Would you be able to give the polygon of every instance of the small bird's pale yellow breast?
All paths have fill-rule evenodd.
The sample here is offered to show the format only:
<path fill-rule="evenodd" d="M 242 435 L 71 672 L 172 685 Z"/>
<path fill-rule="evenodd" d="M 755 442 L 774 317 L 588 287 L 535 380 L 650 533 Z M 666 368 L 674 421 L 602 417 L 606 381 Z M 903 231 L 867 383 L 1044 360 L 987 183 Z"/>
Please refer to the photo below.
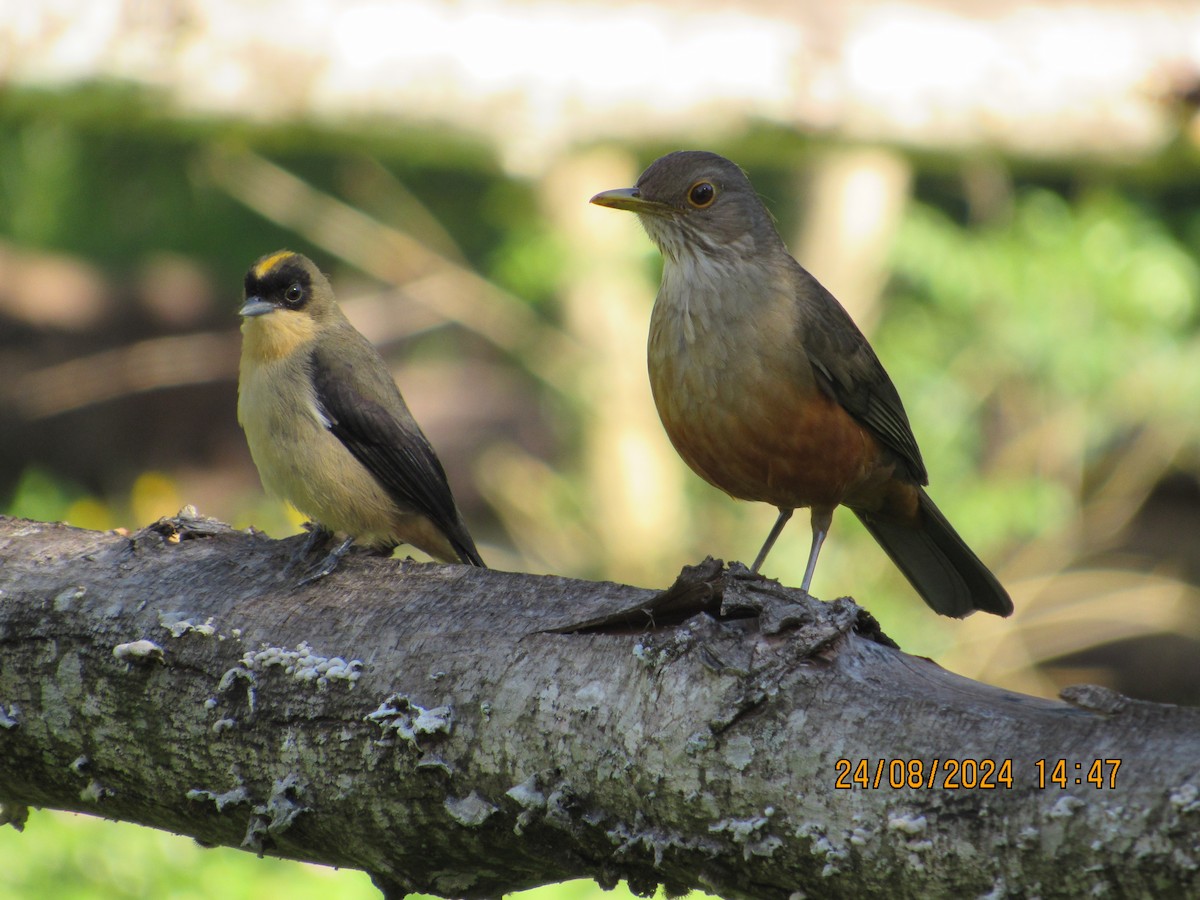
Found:
<path fill-rule="evenodd" d="M 239 417 L 253 458 L 267 492 L 292 504 L 296 509 L 332 530 L 356 536 L 365 544 L 397 542 L 402 538 L 394 534 L 399 510 L 378 482 L 330 432 L 307 379 L 302 377 L 298 357 L 261 364 L 243 373 L 239 397 Z"/>

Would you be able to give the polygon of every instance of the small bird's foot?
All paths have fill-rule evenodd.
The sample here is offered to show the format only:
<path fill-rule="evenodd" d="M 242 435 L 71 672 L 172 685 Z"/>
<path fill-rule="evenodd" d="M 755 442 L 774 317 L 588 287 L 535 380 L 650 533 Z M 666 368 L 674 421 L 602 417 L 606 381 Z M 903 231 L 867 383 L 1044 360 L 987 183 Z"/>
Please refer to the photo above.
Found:
<path fill-rule="evenodd" d="M 302 527 L 308 531 L 305 541 L 284 567 L 283 575 L 286 576 L 303 564 L 318 546 L 322 546 L 333 537 L 333 533 L 318 523 L 312 522 L 305 522 Z"/>
<path fill-rule="evenodd" d="M 315 566 L 302 578 L 297 583 L 296 587 L 302 587 L 324 578 L 335 570 L 343 556 L 348 552 L 353 542 L 354 537 L 348 537 L 336 547 L 319 563 Z"/>

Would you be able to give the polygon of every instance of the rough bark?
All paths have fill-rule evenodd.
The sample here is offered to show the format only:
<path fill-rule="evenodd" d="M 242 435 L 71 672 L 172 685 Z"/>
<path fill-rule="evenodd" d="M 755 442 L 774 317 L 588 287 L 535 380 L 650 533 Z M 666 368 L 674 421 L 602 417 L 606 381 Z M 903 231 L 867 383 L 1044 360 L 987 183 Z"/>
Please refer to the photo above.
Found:
<path fill-rule="evenodd" d="M 13 519 L 0 520 L 0 792 L 8 818 L 19 825 L 24 805 L 80 810 L 191 835 L 204 842 L 365 870 L 386 893 L 481 897 L 570 877 L 627 878 L 635 890 L 700 888 L 726 897 L 1180 896 L 1200 893 L 1196 831 L 1200 818 L 1200 716 L 1197 711 L 1131 701 L 1098 689 L 1076 691 L 1070 703 L 1038 700 L 969 681 L 893 648 L 868 615 L 846 598 L 827 604 L 711 560 L 690 570 L 666 593 L 619 585 L 351 556 L 333 576 L 299 590 L 281 572 L 298 539 L 278 542 L 186 515 L 128 536 Z M 973 787 L 989 768 L 965 760 L 1011 761 L 1011 786 Z M 892 787 L 893 761 L 922 760 L 921 787 Z M 1046 778 L 1061 758 L 1068 784 L 1039 787 L 1036 760 L 1047 760 Z M 861 759 L 869 787 L 838 788 L 843 759 L 849 784 Z M 1086 782 L 1093 760 L 1117 760 L 1102 767 L 1103 788 Z"/>

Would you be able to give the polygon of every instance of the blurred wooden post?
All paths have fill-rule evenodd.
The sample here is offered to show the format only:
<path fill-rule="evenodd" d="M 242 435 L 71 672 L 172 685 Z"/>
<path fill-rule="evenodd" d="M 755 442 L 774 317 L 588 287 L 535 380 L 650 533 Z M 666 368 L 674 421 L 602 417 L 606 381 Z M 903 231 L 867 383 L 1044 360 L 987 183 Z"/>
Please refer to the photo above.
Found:
<path fill-rule="evenodd" d="M 586 351 L 579 373 L 579 395 L 588 406 L 581 414 L 585 475 L 593 527 L 609 577 L 654 583 L 682 559 L 686 508 L 681 495 L 682 468 L 661 428 L 649 390 L 645 354 L 649 313 L 657 286 L 640 274 L 641 264 L 650 247 L 633 217 L 591 206 L 587 200 L 601 190 L 634 184 L 638 168 L 628 155 L 610 151 L 595 151 L 562 159 L 541 185 L 547 216 L 558 229 L 567 247 L 563 293 L 565 327 Z"/>
<path fill-rule="evenodd" d="M 806 174 L 807 189 L 797 192 L 805 210 L 801 232 L 791 244 L 799 260 L 840 300 L 863 331 L 870 333 L 879 315 L 879 300 L 888 276 L 888 254 L 910 193 L 911 167 L 902 155 L 887 149 L 868 148 L 838 148 L 825 152 Z"/>

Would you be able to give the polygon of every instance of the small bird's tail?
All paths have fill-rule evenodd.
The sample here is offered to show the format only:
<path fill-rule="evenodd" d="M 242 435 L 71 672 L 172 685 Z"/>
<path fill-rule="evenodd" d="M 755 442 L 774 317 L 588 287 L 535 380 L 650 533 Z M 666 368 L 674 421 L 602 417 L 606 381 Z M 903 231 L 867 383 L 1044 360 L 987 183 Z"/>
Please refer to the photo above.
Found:
<path fill-rule="evenodd" d="M 463 528 L 462 534 L 451 541 L 460 558 L 463 563 L 482 568 L 488 568 L 479 553 L 473 541 Z"/>
<path fill-rule="evenodd" d="M 870 513 L 855 511 L 861 521 L 929 606 L 941 615 L 962 618 L 976 609 L 1006 617 L 1014 611 L 1011 599 L 994 575 L 979 559 L 956 532 L 924 491 L 918 488 L 920 521 L 918 525 L 873 517 Z"/>
<path fill-rule="evenodd" d="M 457 558 L 463 564 L 483 568 L 488 568 L 481 556 L 459 512 L 455 509 L 454 519 L 439 524 L 442 534 Z M 447 557 L 442 560 L 448 562 L 454 562 L 452 558 Z"/>

